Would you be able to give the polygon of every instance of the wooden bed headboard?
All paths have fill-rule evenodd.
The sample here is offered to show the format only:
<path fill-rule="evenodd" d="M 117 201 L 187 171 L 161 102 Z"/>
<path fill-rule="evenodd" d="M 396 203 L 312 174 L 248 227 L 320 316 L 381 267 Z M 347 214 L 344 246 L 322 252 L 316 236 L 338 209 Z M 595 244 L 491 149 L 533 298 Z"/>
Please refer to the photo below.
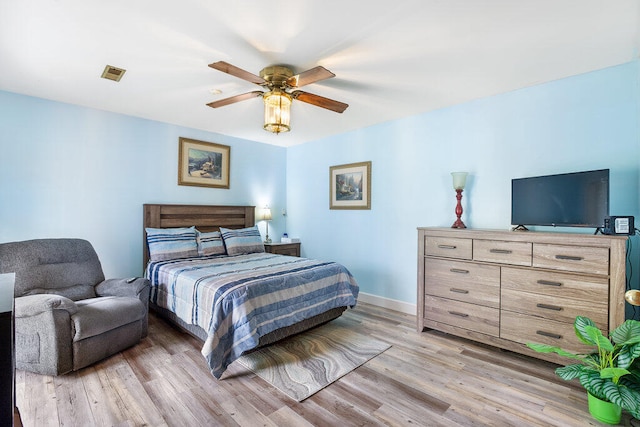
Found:
<path fill-rule="evenodd" d="M 231 206 L 197 205 L 157 204 L 144 204 L 143 227 L 143 272 L 146 267 L 149 257 L 145 228 L 149 227 L 154 228 L 195 227 L 201 232 L 217 231 L 221 227 L 233 229 L 250 227 L 255 225 L 255 206 Z"/>

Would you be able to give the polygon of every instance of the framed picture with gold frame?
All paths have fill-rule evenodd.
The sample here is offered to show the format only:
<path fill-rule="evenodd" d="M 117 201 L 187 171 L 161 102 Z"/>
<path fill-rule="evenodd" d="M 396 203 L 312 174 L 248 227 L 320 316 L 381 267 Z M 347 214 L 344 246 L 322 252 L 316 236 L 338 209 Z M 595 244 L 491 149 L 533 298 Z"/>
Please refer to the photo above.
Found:
<path fill-rule="evenodd" d="M 230 148 L 229 146 L 180 137 L 179 142 L 178 175 L 178 185 L 197 186 L 229 189 L 230 161 Z"/>
<path fill-rule="evenodd" d="M 330 167 L 330 209 L 371 209 L 371 161 L 333 166 Z"/>

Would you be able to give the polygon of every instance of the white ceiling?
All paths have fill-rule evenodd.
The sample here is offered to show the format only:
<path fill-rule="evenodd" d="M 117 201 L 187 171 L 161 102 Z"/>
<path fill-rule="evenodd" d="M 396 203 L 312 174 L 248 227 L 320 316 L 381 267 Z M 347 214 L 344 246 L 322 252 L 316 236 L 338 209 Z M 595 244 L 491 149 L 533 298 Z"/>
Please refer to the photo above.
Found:
<path fill-rule="evenodd" d="M 206 0 L 0 0 L 0 89 L 219 133 L 282 146 L 290 146 L 363 127 L 634 60 L 639 57 L 640 0 L 325 0 L 269 1 L 247 0 L 226 1 Z M 209 68 L 207 64 L 222 60 L 256 74 L 267 65 L 281 64 L 290 66 L 296 74 L 320 64 L 335 73 L 337 77 L 304 87 L 305 91 L 348 103 L 350 107 L 341 115 L 296 100 L 292 107 L 292 132 L 276 135 L 262 130 L 262 100 L 257 98 L 213 110 L 206 103 L 260 88 L 253 84 Z M 99 78 L 106 64 L 127 69 L 120 83 Z M 211 89 L 219 89 L 224 93 L 213 96 Z"/>

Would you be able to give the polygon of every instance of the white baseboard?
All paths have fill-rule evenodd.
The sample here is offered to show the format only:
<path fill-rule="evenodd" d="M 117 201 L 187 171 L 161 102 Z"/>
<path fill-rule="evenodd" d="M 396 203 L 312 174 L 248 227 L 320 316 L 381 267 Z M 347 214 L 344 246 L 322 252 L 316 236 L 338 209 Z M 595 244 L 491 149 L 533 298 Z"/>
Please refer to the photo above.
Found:
<path fill-rule="evenodd" d="M 397 311 L 407 314 L 416 315 L 416 304 L 413 304 L 374 295 L 360 292 L 358 298 L 362 302 Z"/>

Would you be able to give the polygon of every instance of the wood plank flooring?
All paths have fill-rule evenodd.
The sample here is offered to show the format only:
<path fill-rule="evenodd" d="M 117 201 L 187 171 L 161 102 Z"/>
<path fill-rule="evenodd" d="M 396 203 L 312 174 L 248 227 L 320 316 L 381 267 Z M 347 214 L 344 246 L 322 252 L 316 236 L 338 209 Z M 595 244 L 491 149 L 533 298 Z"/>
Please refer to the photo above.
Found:
<path fill-rule="evenodd" d="M 17 372 L 17 403 L 25 426 L 361 426 L 599 426 L 588 413 L 585 393 L 577 383 L 568 383 L 556 377 L 551 364 L 432 331 L 419 334 L 415 330 L 415 317 L 359 302 L 357 307 L 343 315 L 360 333 L 369 334 L 393 345 L 390 349 L 303 402 L 297 403 L 237 364 L 232 364 L 220 382 L 211 376 L 201 355 L 198 341 L 174 329 L 154 315 L 150 315 L 149 336 L 138 345 L 81 371 L 58 377 L 43 376 L 21 371 Z M 625 414 L 622 425 L 639 426 Z"/>

